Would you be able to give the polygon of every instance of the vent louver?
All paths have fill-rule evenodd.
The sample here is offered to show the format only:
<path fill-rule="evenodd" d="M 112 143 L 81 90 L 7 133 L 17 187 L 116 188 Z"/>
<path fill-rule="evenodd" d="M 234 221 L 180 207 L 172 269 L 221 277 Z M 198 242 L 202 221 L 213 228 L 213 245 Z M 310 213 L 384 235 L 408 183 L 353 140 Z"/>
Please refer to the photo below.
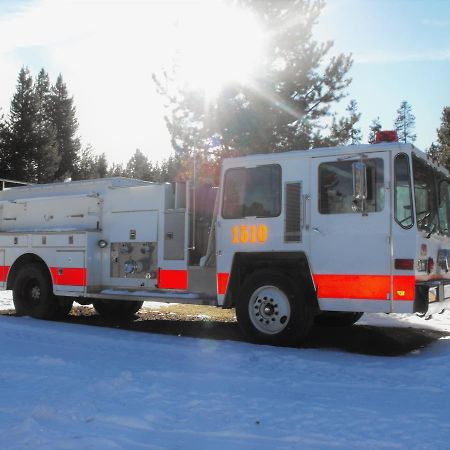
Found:
<path fill-rule="evenodd" d="M 301 210 L 300 204 L 301 194 L 301 183 L 297 182 L 298 183 L 285 183 L 285 229 L 284 236 L 285 242 L 301 242 L 301 216 L 300 218 Z"/>

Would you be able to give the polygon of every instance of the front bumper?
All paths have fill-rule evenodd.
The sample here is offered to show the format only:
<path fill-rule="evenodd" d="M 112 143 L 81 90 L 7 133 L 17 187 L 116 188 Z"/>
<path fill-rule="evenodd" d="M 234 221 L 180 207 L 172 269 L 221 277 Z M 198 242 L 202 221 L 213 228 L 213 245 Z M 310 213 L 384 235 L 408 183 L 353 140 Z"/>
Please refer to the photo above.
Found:
<path fill-rule="evenodd" d="M 416 283 L 415 290 L 414 313 L 423 313 L 434 314 L 446 309 L 450 309 L 450 280 L 443 279 L 439 280 L 436 280 L 420 282 Z"/>

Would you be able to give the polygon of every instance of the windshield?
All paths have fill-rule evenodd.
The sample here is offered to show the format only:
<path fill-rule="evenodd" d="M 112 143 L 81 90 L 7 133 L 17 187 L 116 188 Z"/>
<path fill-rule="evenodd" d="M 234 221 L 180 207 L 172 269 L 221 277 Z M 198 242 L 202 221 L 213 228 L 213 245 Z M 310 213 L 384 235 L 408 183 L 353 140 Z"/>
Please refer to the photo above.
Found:
<path fill-rule="evenodd" d="M 449 206 L 448 183 L 443 174 L 434 169 L 424 161 L 416 157 L 413 158 L 414 192 L 415 200 L 417 228 L 430 234 L 439 232 L 448 235 L 449 233 Z"/>

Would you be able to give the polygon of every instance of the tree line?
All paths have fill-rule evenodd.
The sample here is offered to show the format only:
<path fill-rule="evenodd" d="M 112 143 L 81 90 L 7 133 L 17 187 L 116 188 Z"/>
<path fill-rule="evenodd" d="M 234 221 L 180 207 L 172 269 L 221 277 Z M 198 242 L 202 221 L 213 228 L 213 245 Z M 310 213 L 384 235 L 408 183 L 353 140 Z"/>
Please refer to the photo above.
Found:
<path fill-rule="evenodd" d="M 35 183 L 51 182 L 76 173 L 76 165 L 80 148 L 80 142 L 76 135 L 77 123 L 72 99 L 68 95 L 67 89 L 61 74 L 54 85 L 50 85 L 48 74 L 42 69 L 34 81 L 27 67 L 19 71 L 16 91 L 13 96 L 8 117 L 0 117 L 0 168 L 2 177 Z"/>
<path fill-rule="evenodd" d="M 217 183 L 221 162 L 223 157 L 363 143 L 362 131 L 359 125 L 361 116 L 356 100 L 350 101 L 343 115 L 332 113 L 335 106 L 347 96 L 347 89 L 351 82 L 349 72 L 352 65 L 351 54 L 328 55 L 333 42 L 318 43 L 313 36 L 313 29 L 324 6 L 324 0 L 288 0 L 281 2 L 263 2 L 255 0 L 235 0 L 237 4 L 257 17 L 265 29 L 265 35 L 270 36 L 266 44 L 267 57 L 260 59 L 252 84 L 229 82 L 214 99 L 208 99 L 204 89 L 189 87 L 183 82 L 183 74 L 176 58 L 172 65 L 152 75 L 156 88 L 165 99 L 166 107 L 165 118 L 175 155 L 157 164 L 137 149 L 126 165 L 107 162 L 106 154 L 96 155 L 91 146 L 81 147 L 75 108 L 61 74 L 53 86 L 43 68 L 34 80 L 27 67 L 20 71 L 9 114 L 0 118 L 0 177 L 40 183 L 64 180 L 69 177 L 75 180 L 111 176 L 125 176 L 154 181 L 167 181 L 190 178 L 195 164 L 198 179 L 212 183 Z M 397 129 L 400 142 L 412 142 L 416 141 L 415 120 L 411 105 L 405 100 L 400 103 L 392 124 L 385 124 L 386 129 Z M 437 161 L 450 167 L 450 108 L 445 108 L 437 142 L 431 145 L 429 153 Z M 378 116 L 370 122 L 368 143 L 375 142 L 376 132 L 383 128 Z M 294 21 L 293 17 L 303 18 Z"/>
<path fill-rule="evenodd" d="M 138 148 L 127 164 L 109 164 L 104 153 L 97 155 L 91 145 L 82 148 L 78 134 L 78 123 L 74 102 L 60 73 L 55 83 L 51 85 L 48 73 L 43 68 L 34 79 L 28 68 L 23 67 L 18 74 L 16 89 L 11 101 L 9 112 L 6 116 L 0 112 L 0 178 L 33 183 L 45 183 L 63 181 L 69 178 L 73 180 L 100 178 L 111 176 L 123 176 L 155 181 L 164 181 L 175 177 L 179 169 L 178 158 L 174 156 L 159 164 L 150 161 Z"/>

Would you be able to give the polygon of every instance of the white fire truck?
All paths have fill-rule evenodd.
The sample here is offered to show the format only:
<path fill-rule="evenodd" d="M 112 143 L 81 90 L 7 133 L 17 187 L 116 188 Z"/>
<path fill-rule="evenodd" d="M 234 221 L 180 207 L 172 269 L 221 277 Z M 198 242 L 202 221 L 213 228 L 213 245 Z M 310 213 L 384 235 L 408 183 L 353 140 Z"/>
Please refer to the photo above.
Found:
<path fill-rule="evenodd" d="M 200 200 L 188 185 L 161 184 L 118 178 L 16 187 L 0 192 L 0 288 L 12 289 L 16 313 L 44 319 L 55 319 L 68 313 L 74 300 L 82 304 L 91 304 L 103 315 L 133 316 L 145 300 L 214 305 L 226 308 L 235 307 L 239 326 L 251 341 L 275 344 L 296 344 L 304 338 L 315 321 L 324 324 L 352 324 L 365 312 L 406 313 L 434 313 L 447 307 L 446 283 L 450 283 L 450 209 L 449 174 L 412 145 L 394 142 L 259 155 L 228 159 L 223 162 L 220 189 L 209 189 L 209 199 L 217 192 L 217 201 L 210 200 L 204 212 L 199 211 Z"/>

